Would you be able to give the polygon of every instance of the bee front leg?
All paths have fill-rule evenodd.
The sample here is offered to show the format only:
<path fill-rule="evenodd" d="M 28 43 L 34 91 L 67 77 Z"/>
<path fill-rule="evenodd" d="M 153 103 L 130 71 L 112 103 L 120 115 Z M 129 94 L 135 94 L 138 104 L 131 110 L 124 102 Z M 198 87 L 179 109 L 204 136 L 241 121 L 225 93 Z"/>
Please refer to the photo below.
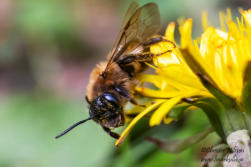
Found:
<path fill-rule="evenodd" d="M 92 104 L 91 103 L 87 96 L 85 96 L 86 101 L 88 104 Z"/>
<path fill-rule="evenodd" d="M 142 107 L 147 107 L 144 105 L 140 104 L 136 103 L 138 102 L 136 101 L 132 98 L 131 97 L 130 101 L 132 104 Z"/>
<path fill-rule="evenodd" d="M 117 61 L 117 62 L 121 69 L 127 73 L 128 73 L 129 77 L 134 77 L 137 73 L 141 72 L 145 69 L 144 65 L 142 65 L 143 63 L 150 62 L 153 60 L 153 57 L 157 57 L 166 53 L 171 52 L 172 52 L 172 50 L 168 50 L 161 53 L 155 54 L 154 54 L 149 51 L 147 51 L 140 53 L 126 54 L 128 55 L 123 56 L 124 58 L 120 60 Z"/>
<path fill-rule="evenodd" d="M 119 139 L 120 135 L 116 133 L 111 131 L 112 130 L 106 127 L 102 126 L 104 131 L 110 135 L 112 137 L 116 139 Z"/>

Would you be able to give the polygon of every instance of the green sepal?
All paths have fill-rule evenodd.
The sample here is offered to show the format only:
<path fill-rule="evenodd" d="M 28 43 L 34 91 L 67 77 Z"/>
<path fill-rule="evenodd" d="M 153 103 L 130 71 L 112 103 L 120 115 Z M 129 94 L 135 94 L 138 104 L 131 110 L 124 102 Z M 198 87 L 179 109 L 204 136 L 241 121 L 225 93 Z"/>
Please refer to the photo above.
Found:
<path fill-rule="evenodd" d="M 248 84 L 247 83 L 244 89 L 243 88 L 242 97 L 242 101 L 243 107 L 246 113 L 251 116 L 251 81 L 249 81 Z"/>
<path fill-rule="evenodd" d="M 227 109 L 226 112 L 227 115 L 230 123 L 232 124 L 234 131 L 240 130 L 243 129 L 247 129 L 247 126 L 246 121 L 244 117 L 243 113 L 238 107 L 234 107 L 234 108 Z"/>
<path fill-rule="evenodd" d="M 247 128 L 250 132 L 251 130 L 251 116 L 249 115 L 245 112 L 243 112 L 244 117 L 246 122 Z"/>
<path fill-rule="evenodd" d="M 186 62 L 192 70 L 198 77 L 201 81 L 203 85 L 207 88 L 209 92 L 213 95 L 223 104 L 226 109 L 234 108 L 238 108 L 238 106 L 235 99 L 227 95 L 219 89 L 216 85 L 217 85 L 210 77 L 197 61 L 188 50 L 189 49 L 182 49 L 181 51 L 182 55 L 186 61 Z M 246 78 L 250 78 L 250 75 L 248 74 L 244 77 Z M 248 70 L 251 74 L 251 67 L 246 69 Z M 251 64 L 250 62 L 249 64 Z"/>
<path fill-rule="evenodd" d="M 154 138 L 148 137 L 147 140 L 154 143 L 159 146 L 159 148 L 166 152 L 171 153 L 178 153 L 183 151 L 192 145 L 197 143 L 204 139 L 209 134 L 213 132 L 213 130 L 214 129 L 210 128 L 187 138 L 182 140 L 178 140 L 162 141 L 159 140 Z"/>
<path fill-rule="evenodd" d="M 234 131 L 242 129 L 246 129 L 247 127 L 246 121 L 242 112 L 235 106 L 232 108 L 225 108 L 225 106 L 216 99 L 214 98 L 203 98 L 192 105 L 194 105 L 202 109 L 206 114 L 208 118 L 215 130 L 220 136 L 224 140 L 230 134 Z"/>
<path fill-rule="evenodd" d="M 244 88 L 242 94 L 242 102 L 244 109 L 247 114 L 251 116 L 251 62 L 249 62 L 246 68 L 244 75 Z"/>
<path fill-rule="evenodd" d="M 249 61 L 246 66 L 244 73 L 244 86 L 249 82 L 251 81 L 251 61 Z"/>
<path fill-rule="evenodd" d="M 215 96 L 225 107 L 226 108 L 232 108 L 236 106 L 237 105 L 235 99 L 232 98 L 228 96 L 219 89 L 217 88 L 213 85 L 211 83 L 207 76 L 197 73 L 197 75 L 201 81 L 203 85 L 207 88 L 209 92 Z"/>
<path fill-rule="evenodd" d="M 180 49 L 181 52 L 183 57 L 188 65 L 195 74 L 199 74 L 198 73 L 208 76 L 209 76 L 202 66 L 197 61 L 189 51 L 188 49 Z M 213 80 L 211 79 L 210 80 L 213 84 Z"/>
<path fill-rule="evenodd" d="M 239 106 L 236 101 L 237 100 L 227 95 L 219 89 L 217 88 L 213 85 L 211 83 L 206 76 L 199 74 L 197 74 L 204 86 L 209 90 L 211 94 L 213 94 L 216 99 L 224 106 L 224 114 L 223 112 L 220 116 L 219 114 L 222 123 L 224 123 L 223 128 L 226 128 L 227 126 L 227 129 L 223 130 L 229 134 L 229 129 L 230 131 L 228 124 L 231 124 L 233 128 L 231 129 L 235 131 L 235 130 L 246 129 L 247 127 L 247 125 L 240 107 Z"/>
<path fill-rule="evenodd" d="M 226 117 L 226 112 L 223 105 L 213 98 L 202 98 L 194 103 L 193 105 L 198 107 L 202 109 L 207 116 L 211 124 L 214 128 L 214 129 L 220 137 L 221 137 L 224 141 L 226 137 L 232 130 L 233 129 L 231 125 L 228 121 Z"/>
<path fill-rule="evenodd" d="M 242 106 L 244 110 L 245 113 L 244 113 L 247 125 L 249 130 L 251 130 L 251 62 L 248 62 L 248 63 L 245 70 L 244 75 L 244 88 L 242 92 Z"/>
<path fill-rule="evenodd" d="M 179 104 L 172 108 L 170 112 L 168 113 L 168 117 L 172 118 L 173 120 L 178 121 L 186 109 L 191 106 L 190 104 L 182 103 L 183 104 Z"/>

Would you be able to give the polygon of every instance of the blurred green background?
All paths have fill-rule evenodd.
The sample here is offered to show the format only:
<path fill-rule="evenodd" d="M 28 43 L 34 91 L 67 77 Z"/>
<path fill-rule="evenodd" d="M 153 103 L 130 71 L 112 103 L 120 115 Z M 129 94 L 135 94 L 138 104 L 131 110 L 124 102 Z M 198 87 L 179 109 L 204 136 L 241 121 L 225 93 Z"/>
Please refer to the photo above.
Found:
<path fill-rule="evenodd" d="M 181 121 L 148 129 L 148 118 L 141 120 L 134 129 L 126 141 L 118 148 L 114 147 L 115 140 L 111 138 L 95 123 L 91 121 L 77 128 L 67 135 L 57 140 L 53 139 L 57 134 L 72 124 L 88 116 L 88 109 L 84 98 L 90 72 L 97 62 L 104 60 L 119 30 L 123 16 L 131 1 L 113 0 L 0 0 L 0 167 L 87 167 L 91 166 L 100 167 L 128 167 L 141 166 L 145 167 L 184 166 L 199 166 L 201 156 L 200 147 L 219 141 L 215 134 L 211 135 L 204 141 L 179 154 L 169 154 L 165 153 L 144 139 L 147 136 L 153 136 L 164 140 L 168 139 L 185 138 L 208 127 L 208 120 L 201 111 L 195 110 L 185 114 Z M 179 17 L 193 18 L 193 35 L 196 36 L 202 32 L 201 23 L 201 11 L 208 11 L 210 23 L 218 26 L 218 12 L 228 7 L 232 9 L 233 16 L 238 15 L 238 7 L 246 9 L 251 7 L 251 1 L 245 0 L 155 0 L 160 9 L 163 25 L 162 33 L 169 21 L 176 21 Z M 140 5 L 152 1 L 146 0 L 139 0 Z M 116 131 L 122 132 L 123 127 Z"/>

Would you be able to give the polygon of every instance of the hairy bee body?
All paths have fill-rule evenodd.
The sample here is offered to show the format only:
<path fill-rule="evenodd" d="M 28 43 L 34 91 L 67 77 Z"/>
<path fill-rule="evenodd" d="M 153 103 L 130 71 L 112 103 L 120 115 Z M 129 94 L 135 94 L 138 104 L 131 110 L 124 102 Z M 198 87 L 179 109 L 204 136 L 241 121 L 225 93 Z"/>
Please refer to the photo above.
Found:
<path fill-rule="evenodd" d="M 91 119 L 100 124 L 109 135 L 114 138 L 118 138 L 119 135 L 111 131 L 111 129 L 124 125 L 124 113 L 123 108 L 128 101 L 136 105 L 137 105 L 133 98 L 133 88 L 137 82 L 136 76 L 146 68 L 146 62 L 151 62 L 154 56 L 150 51 L 150 46 L 159 42 L 164 41 L 171 42 L 160 36 L 156 36 L 160 29 L 160 17 L 158 8 L 155 3 L 150 3 L 146 4 L 141 7 L 135 2 L 133 2 L 128 9 L 123 22 L 122 27 L 116 40 L 113 48 L 109 54 L 107 62 L 102 62 L 97 65 L 91 73 L 89 83 L 87 87 L 87 94 L 86 99 L 89 104 L 89 111 L 90 117 L 84 120 L 78 122 L 66 130 L 56 137 L 57 138 L 64 135 L 77 126 Z"/>
<path fill-rule="evenodd" d="M 126 73 L 115 63 L 111 64 L 110 70 L 104 73 L 105 68 L 107 63 L 102 61 L 92 72 L 90 76 L 90 80 L 87 89 L 88 100 L 90 101 L 90 115 L 101 115 L 93 119 L 93 120 L 105 127 L 109 128 L 113 128 L 124 125 L 124 120 L 123 111 L 122 107 L 127 101 L 126 97 L 130 96 L 130 90 L 131 85 L 130 83 L 130 79 Z M 114 98 L 113 103 L 109 103 L 109 100 L 105 100 L 105 96 L 101 102 L 100 97 L 104 94 L 109 94 L 108 98 Z M 121 91 L 126 96 L 122 96 L 120 92 L 116 91 L 116 89 Z M 111 109 L 115 106 L 119 106 L 115 111 Z M 117 115 L 118 119 L 111 115 Z M 114 112 L 109 114 L 108 112 Z"/>
<path fill-rule="evenodd" d="M 99 96 L 106 92 L 109 92 L 115 95 L 121 103 L 122 104 L 123 104 L 127 101 L 119 94 L 119 92 L 115 90 L 115 88 L 119 88 L 127 95 L 125 96 L 129 96 L 130 88 L 131 84 L 130 83 L 131 78 L 129 77 L 127 73 L 122 70 L 117 63 L 113 63 L 108 71 L 104 73 L 106 66 L 107 62 L 100 62 L 92 72 L 90 75 L 89 83 L 87 87 L 87 96 L 90 101 L 92 101 L 98 97 Z"/>
<path fill-rule="evenodd" d="M 114 111 L 119 117 L 118 119 L 114 117 L 109 117 L 111 114 L 106 115 L 107 117 L 101 117 L 104 119 L 99 118 L 93 120 L 105 127 L 110 128 L 115 128 L 124 125 L 123 107 L 127 101 L 132 100 L 133 96 L 133 88 L 138 81 L 134 78 L 137 74 L 145 69 L 145 65 L 132 59 L 132 61 L 126 58 L 128 60 L 123 60 L 116 62 L 114 62 L 110 65 L 109 70 L 105 71 L 107 62 L 102 62 L 97 65 L 95 69 L 91 72 L 89 83 L 87 87 L 87 97 L 90 102 L 91 106 L 95 106 L 99 104 L 95 102 L 104 94 L 108 94 L 116 100 L 116 104 L 114 103 L 109 104 L 105 104 L 106 101 L 102 101 L 103 105 L 102 110 L 95 109 L 95 107 L 90 108 L 90 115 L 94 114 L 99 115 L 99 114 L 104 115 L 105 112 L 111 111 L 111 105 L 119 105 L 122 107 L 118 111 Z M 125 63 L 124 61 L 130 61 L 129 63 Z"/>

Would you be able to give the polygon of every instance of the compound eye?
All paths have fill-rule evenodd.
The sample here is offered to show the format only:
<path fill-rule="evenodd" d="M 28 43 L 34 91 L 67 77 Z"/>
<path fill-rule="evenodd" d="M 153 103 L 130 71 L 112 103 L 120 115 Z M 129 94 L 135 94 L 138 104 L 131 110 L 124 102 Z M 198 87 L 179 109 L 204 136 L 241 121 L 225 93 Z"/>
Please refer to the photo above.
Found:
<path fill-rule="evenodd" d="M 104 98 L 108 101 L 115 103 L 119 102 L 118 101 L 112 94 L 106 93 L 102 95 L 104 96 Z"/>

